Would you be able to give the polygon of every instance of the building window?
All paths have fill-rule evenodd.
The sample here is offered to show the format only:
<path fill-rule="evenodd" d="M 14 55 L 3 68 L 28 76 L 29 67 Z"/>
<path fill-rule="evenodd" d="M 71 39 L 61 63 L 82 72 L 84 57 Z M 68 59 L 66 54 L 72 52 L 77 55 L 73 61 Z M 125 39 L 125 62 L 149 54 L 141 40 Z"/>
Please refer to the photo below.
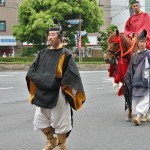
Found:
<path fill-rule="evenodd" d="M 0 0 L 0 6 L 5 6 L 5 0 Z"/>
<path fill-rule="evenodd" d="M 0 21 L 0 31 L 6 31 L 6 21 Z"/>

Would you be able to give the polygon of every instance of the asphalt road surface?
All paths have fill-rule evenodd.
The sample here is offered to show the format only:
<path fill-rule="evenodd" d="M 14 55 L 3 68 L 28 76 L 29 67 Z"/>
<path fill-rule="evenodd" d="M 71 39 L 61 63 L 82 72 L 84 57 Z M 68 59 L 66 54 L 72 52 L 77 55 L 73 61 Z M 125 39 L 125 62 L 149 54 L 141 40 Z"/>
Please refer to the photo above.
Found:
<path fill-rule="evenodd" d="M 125 119 L 126 113 L 124 110 L 124 100 L 123 96 L 118 97 L 115 90 L 112 86 L 112 83 L 108 75 L 107 71 L 101 71 L 97 72 L 81 72 L 81 76 L 83 81 L 87 99 L 80 111 L 74 111 L 74 126 L 72 131 L 67 141 L 68 146 L 68 150 L 150 150 L 150 122 L 144 123 L 140 126 L 136 126 L 131 122 L 126 122 Z M 0 72 L 0 150 L 40 150 L 43 148 L 46 139 L 40 131 L 35 132 L 33 129 L 33 121 L 35 106 L 30 104 L 28 101 L 28 97 L 29 95 L 26 86 L 25 78 L 26 72 Z"/>

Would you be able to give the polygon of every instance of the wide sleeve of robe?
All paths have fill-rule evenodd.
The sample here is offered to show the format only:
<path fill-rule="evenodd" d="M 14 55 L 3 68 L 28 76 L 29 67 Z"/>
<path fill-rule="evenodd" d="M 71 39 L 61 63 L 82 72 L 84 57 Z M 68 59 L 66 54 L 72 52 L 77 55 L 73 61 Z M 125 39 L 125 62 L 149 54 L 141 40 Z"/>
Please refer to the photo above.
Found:
<path fill-rule="evenodd" d="M 37 66 L 38 62 L 40 56 L 38 55 L 36 59 L 34 61 L 30 67 L 30 68 L 26 76 L 27 87 L 30 94 L 29 100 L 31 103 L 33 99 L 35 94 L 36 87 L 32 80 L 30 76 L 31 76 L 31 72 L 34 72 Z"/>
<path fill-rule="evenodd" d="M 125 26 L 124 33 L 126 36 L 130 36 L 128 35 L 133 32 L 132 29 L 130 21 L 130 18 L 129 18 L 126 23 Z"/>
<path fill-rule="evenodd" d="M 82 105 L 85 101 L 85 95 L 83 86 L 81 78 L 76 64 L 73 57 L 71 56 L 70 56 L 68 61 L 66 65 L 66 68 L 61 80 L 61 84 L 65 85 L 68 87 L 64 89 L 65 98 L 69 103 L 73 109 L 78 110 L 82 107 Z M 75 94 L 74 92 L 75 90 Z"/>

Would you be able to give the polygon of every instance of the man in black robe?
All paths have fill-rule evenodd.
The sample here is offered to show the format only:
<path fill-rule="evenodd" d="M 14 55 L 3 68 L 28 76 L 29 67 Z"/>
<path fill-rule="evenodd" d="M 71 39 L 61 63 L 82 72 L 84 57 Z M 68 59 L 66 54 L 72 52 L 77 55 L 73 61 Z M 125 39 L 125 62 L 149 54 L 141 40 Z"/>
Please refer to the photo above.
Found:
<path fill-rule="evenodd" d="M 26 77 L 27 85 L 28 89 L 30 93 L 30 103 L 36 105 L 36 108 L 34 120 L 34 126 L 35 130 L 39 129 L 45 134 L 47 138 L 47 142 L 43 150 L 53 150 L 58 144 L 59 150 L 67 150 L 66 144 L 66 140 L 72 128 L 72 108 L 76 110 L 80 109 L 85 100 L 85 96 L 83 87 L 79 72 L 77 68 L 76 64 L 72 56 L 65 47 L 63 49 L 62 40 L 62 31 L 60 26 L 56 27 L 48 29 L 48 41 L 51 46 L 40 51 L 36 59 L 33 63 L 29 69 Z"/>
<path fill-rule="evenodd" d="M 146 50 L 146 39 L 147 31 L 144 29 L 141 33 L 138 38 L 138 47 L 139 49 L 131 58 L 127 72 L 125 78 L 125 82 L 124 93 L 126 101 L 127 106 L 130 107 L 132 106 L 133 119 L 131 120 L 133 121 L 135 125 L 140 125 L 141 121 L 150 121 L 150 97 L 150 52 L 147 48 Z"/>

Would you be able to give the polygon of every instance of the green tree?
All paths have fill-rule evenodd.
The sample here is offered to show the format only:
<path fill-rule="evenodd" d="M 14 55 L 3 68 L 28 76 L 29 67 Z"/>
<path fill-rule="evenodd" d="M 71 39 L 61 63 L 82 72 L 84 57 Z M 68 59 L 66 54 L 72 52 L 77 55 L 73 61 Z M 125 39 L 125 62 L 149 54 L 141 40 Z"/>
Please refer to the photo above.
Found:
<path fill-rule="evenodd" d="M 24 48 L 22 49 L 17 51 L 16 56 L 27 57 L 35 56 L 35 55 L 37 52 L 37 48 L 35 47 L 27 47 L 29 48 Z"/>
<path fill-rule="evenodd" d="M 114 32 L 118 27 L 116 25 L 112 24 L 109 26 L 108 27 L 105 32 L 101 31 L 100 32 L 100 37 L 99 35 L 98 40 L 102 48 L 103 52 L 106 52 L 107 46 L 107 40 L 110 34 L 110 32 Z"/>
<path fill-rule="evenodd" d="M 131 17 L 134 13 L 131 6 L 131 3 L 135 1 L 136 0 L 129 0 L 129 12 Z"/>
<path fill-rule="evenodd" d="M 61 24 L 63 29 L 66 31 L 65 36 L 69 38 L 70 40 L 70 44 L 71 46 L 75 46 L 75 37 L 74 35 L 78 29 L 78 25 L 72 25 L 69 29 L 67 21 L 66 20 L 74 19 L 78 19 L 80 12 L 83 21 L 82 24 L 82 30 L 86 30 L 89 33 L 98 31 L 100 27 L 103 23 L 102 16 L 102 11 L 97 4 L 96 0 L 44 0 L 22 0 L 22 2 L 19 7 L 18 15 L 19 19 L 19 24 L 14 26 L 13 30 L 13 34 L 16 38 L 18 40 L 22 42 L 26 42 L 35 44 L 33 45 L 45 44 L 46 42 L 46 31 L 53 23 L 52 18 L 56 16 L 59 20 Z M 83 40 L 82 45 L 83 47 L 86 42 L 86 40 Z M 83 39 L 87 39 L 87 37 L 82 37 Z"/>

